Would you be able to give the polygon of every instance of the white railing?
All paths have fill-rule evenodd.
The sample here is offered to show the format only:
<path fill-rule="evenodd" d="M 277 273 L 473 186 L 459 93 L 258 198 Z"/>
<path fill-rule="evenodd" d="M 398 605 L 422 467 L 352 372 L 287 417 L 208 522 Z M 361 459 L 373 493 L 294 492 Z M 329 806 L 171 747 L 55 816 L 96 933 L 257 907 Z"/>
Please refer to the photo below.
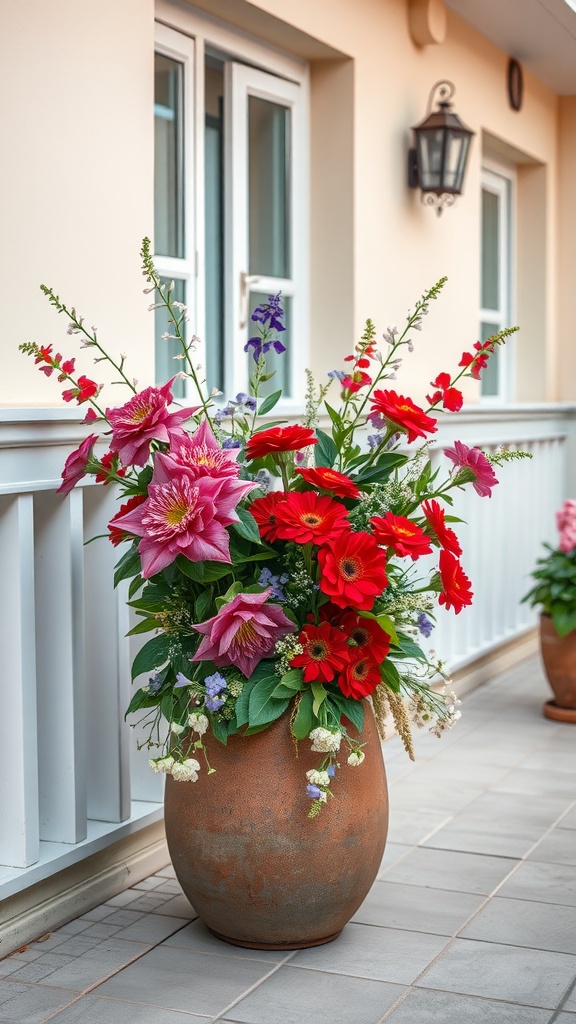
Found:
<path fill-rule="evenodd" d="M 106 531 L 106 522 L 117 508 L 112 490 L 86 482 L 64 498 L 55 494 L 65 457 L 87 433 L 72 414 L 43 410 L 0 410 L 0 548 L 3 754 L 0 767 L 0 895 L 9 896 L 155 820 L 161 815 L 162 780 L 148 770 L 146 752 L 137 752 L 132 732 L 122 719 L 130 694 L 130 660 L 125 593 L 112 590 L 113 566 L 118 553 L 106 540 L 86 541 Z M 433 645 L 453 669 L 463 665 L 533 626 L 535 615 L 520 601 L 543 540 L 555 540 L 554 513 L 565 496 L 576 496 L 575 464 L 576 407 L 548 406 L 472 412 L 449 417 L 439 431 L 434 460 L 443 460 L 441 449 L 455 438 L 490 449 L 502 444 L 531 451 L 532 462 L 511 463 L 499 470 L 501 482 L 490 499 L 477 497 L 468 486 L 457 498 L 454 512 L 468 522 L 457 527 L 464 551 L 463 562 L 477 595 L 474 605 L 457 616 L 442 613 Z"/>

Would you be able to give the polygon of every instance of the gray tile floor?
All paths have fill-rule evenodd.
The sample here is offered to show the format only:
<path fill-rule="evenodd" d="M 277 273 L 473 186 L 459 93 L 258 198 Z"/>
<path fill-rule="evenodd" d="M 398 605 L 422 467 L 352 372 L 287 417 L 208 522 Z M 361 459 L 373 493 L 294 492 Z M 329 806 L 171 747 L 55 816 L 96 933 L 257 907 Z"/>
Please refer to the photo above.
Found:
<path fill-rule="evenodd" d="M 576 1024 L 576 727 L 545 721 L 540 708 L 549 695 L 537 661 L 532 659 L 464 698 L 462 719 L 454 731 L 440 741 L 428 735 L 417 736 L 417 763 L 409 762 L 396 738 L 384 745 L 392 808 L 389 838 L 380 874 L 365 902 L 337 940 L 325 946 L 287 953 L 239 949 L 211 937 L 183 896 L 170 866 L 69 924 L 0 961 L 0 1023 L 31 1024 L 185 1024 L 194 1021 L 253 1024 L 381 1024 Z"/>

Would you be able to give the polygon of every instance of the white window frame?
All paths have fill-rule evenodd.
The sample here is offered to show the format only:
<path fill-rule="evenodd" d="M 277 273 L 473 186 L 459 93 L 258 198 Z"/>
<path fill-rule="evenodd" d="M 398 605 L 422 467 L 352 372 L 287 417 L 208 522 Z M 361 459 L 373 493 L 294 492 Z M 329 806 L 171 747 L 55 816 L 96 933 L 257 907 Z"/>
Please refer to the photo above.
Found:
<path fill-rule="evenodd" d="M 513 166 L 491 160 L 485 159 L 482 166 L 481 177 L 481 190 L 491 192 L 499 197 L 499 291 L 500 301 L 498 310 L 480 308 L 479 318 L 481 323 L 493 324 L 495 334 L 505 327 L 513 325 L 515 318 L 514 306 L 516 255 L 515 239 L 516 209 L 516 175 Z M 496 395 L 481 395 L 481 402 L 486 405 L 505 404 L 513 398 L 514 365 L 514 337 L 508 339 L 505 345 L 498 348 L 499 370 L 499 389 Z"/>
<path fill-rule="evenodd" d="M 291 286 L 275 278 L 262 278 L 248 286 L 253 290 L 294 294 L 290 327 L 293 340 L 291 354 L 291 397 L 283 399 L 275 408 L 274 415 L 298 415 L 304 408 L 304 368 L 308 365 L 309 281 L 309 71 L 307 64 L 203 13 L 187 10 L 165 0 L 156 0 L 156 50 L 185 63 L 185 176 L 185 259 L 154 257 L 160 276 L 185 280 L 190 319 L 189 330 L 201 339 L 205 337 L 204 188 L 204 66 L 206 52 L 221 52 L 228 59 L 275 76 L 281 94 L 284 79 L 288 89 L 298 86 L 302 96 L 292 135 L 296 160 L 304 173 L 295 175 L 291 199 L 291 257 L 293 273 Z M 247 253 L 243 258 L 237 227 L 227 226 L 225 241 L 226 288 L 225 293 L 225 398 L 232 398 L 237 391 L 246 390 L 248 361 L 242 347 L 249 337 L 247 325 L 241 329 L 239 323 L 244 303 L 240 285 L 240 274 L 246 271 Z M 235 205 L 238 211 L 243 197 L 238 196 Z"/>

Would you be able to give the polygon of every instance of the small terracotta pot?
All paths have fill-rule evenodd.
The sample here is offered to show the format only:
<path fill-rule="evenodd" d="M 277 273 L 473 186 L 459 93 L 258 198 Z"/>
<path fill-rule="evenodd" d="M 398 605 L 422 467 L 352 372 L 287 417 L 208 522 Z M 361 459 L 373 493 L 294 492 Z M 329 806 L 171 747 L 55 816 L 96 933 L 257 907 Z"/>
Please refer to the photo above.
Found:
<path fill-rule="evenodd" d="M 377 875 L 384 850 L 388 821 L 388 798 L 381 746 L 371 708 L 367 705 L 363 736 L 365 759 L 361 766 L 348 767 L 343 745 L 341 763 L 330 786 L 334 794 L 314 820 L 307 817 L 311 802 L 306 792 L 306 771 L 317 767 L 323 755 L 311 751 L 308 739 L 296 746 L 291 736 L 287 714 L 261 733 L 246 738 L 232 736 L 225 747 L 208 734 L 205 738 L 209 763 L 217 772 L 210 775 L 203 769 L 196 783 L 166 780 L 165 817 L 168 845 L 176 875 L 188 899 L 208 928 L 219 937 L 233 944 L 254 948 L 287 949 L 318 945 L 334 939 L 360 906 Z"/>
<path fill-rule="evenodd" d="M 540 647 L 542 659 L 548 681 L 554 694 L 554 701 L 550 702 L 552 713 L 545 707 L 546 716 L 568 721 L 576 721 L 576 630 L 561 638 L 556 631 L 551 616 L 542 615 L 540 619 Z M 566 715 L 556 714 L 564 710 L 574 713 Z"/>

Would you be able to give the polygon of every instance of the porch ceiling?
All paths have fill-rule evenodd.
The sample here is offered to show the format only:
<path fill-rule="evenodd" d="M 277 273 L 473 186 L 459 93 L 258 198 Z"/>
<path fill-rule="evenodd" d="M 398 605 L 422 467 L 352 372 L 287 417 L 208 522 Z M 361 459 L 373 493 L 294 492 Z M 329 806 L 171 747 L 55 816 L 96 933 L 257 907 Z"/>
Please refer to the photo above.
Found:
<path fill-rule="evenodd" d="M 576 0 L 481 0 L 446 0 L 447 7 L 510 55 L 515 58 L 531 73 L 557 94 L 576 95 Z"/>

